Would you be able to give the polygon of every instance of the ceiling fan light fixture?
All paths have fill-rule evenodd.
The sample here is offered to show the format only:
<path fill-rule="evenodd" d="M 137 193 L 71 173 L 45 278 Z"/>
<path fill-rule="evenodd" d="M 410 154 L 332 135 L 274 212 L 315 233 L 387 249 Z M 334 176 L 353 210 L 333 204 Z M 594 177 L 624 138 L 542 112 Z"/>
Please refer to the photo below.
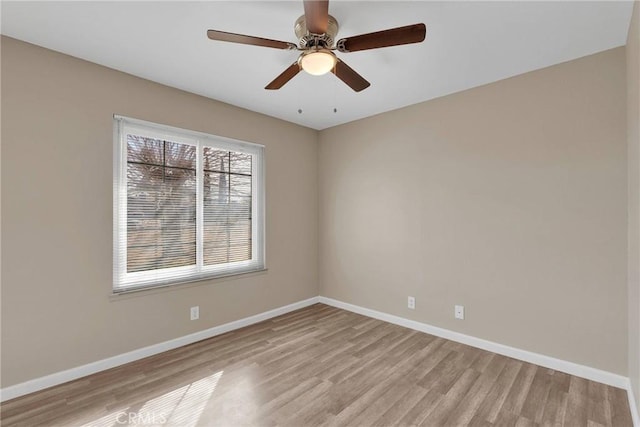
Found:
<path fill-rule="evenodd" d="M 317 76 L 325 74 L 331 71 L 335 67 L 337 60 L 336 56 L 329 50 L 325 49 L 320 49 L 318 50 L 313 50 L 305 52 L 300 56 L 299 62 L 302 69 L 312 75 Z"/>

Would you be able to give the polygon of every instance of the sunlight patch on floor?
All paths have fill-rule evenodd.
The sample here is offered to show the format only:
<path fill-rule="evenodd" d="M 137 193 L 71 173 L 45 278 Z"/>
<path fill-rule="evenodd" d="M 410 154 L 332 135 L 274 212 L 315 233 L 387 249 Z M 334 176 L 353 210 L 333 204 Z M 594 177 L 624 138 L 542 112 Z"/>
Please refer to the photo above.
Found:
<path fill-rule="evenodd" d="M 116 411 L 83 425 L 83 427 L 111 427 L 121 425 L 177 425 L 187 427 L 195 427 L 224 372 L 220 371 L 214 374 L 159 396 L 144 403 L 139 409 L 134 406 Z"/>

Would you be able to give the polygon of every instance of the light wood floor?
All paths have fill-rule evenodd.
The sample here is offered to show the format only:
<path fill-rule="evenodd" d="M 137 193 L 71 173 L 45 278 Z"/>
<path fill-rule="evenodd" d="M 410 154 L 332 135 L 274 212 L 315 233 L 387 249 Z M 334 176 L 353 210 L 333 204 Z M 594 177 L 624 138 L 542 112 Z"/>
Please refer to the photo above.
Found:
<path fill-rule="evenodd" d="M 261 323 L 10 401 L 1 406 L 2 426 L 49 426 L 87 425 L 96 426 L 140 425 L 265 426 L 382 426 L 405 425 L 446 426 L 469 425 L 481 426 L 504 425 L 524 426 L 543 425 L 632 427 L 626 394 L 624 390 L 579 378 L 320 304 L 312 306 Z"/>

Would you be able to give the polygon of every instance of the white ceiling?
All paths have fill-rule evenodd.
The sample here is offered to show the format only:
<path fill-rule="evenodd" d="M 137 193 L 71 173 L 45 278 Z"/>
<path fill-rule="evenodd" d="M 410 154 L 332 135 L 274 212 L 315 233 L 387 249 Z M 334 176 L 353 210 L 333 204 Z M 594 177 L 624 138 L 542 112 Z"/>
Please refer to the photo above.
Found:
<path fill-rule="evenodd" d="M 481 85 L 625 44 L 632 8 L 632 1 L 579 2 L 575 1 L 515 2 L 331 1 L 329 11 L 340 23 L 338 38 L 421 22 L 427 25 L 427 39 L 424 43 L 337 55 L 372 83 L 371 87 L 359 93 L 354 92 L 331 74 L 317 77 L 301 73 L 279 91 L 265 91 L 264 86 L 297 59 L 298 52 L 211 41 L 206 36 L 207 28 L 296 42 L 292 24 L 303 12 L 302 0 L 296 1 L 122 2 L 75 1 L 71 2 L 2 2 L 2 34 L 29 42 L 164 84 L 316 129 L 322 129 Z"/>

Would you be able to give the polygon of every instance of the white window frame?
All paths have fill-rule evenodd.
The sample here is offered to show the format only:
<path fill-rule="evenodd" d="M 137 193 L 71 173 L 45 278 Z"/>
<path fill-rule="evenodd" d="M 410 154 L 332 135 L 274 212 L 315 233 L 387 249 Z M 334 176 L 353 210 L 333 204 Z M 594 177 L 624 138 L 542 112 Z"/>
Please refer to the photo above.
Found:
<path fill-rule="evenodd" d="M 113 293 L 120 293 L 179 284 L 258 271 L 265 270 L 265 193 L 264 146 L 223 137 L 178 128 L 126 117 L 114 115 L 113 230 Z M 192 266 L 175 267 L 146 271 L 127 273 L 127 134 L 132 134 L 196 146 L 196 264 Z M 213 147 L 218 149 L 252 154 L 252 255 L 250 260 L 205 266 L 203 262 L 203 180 L 202 155 L 204 147 Z"/>

